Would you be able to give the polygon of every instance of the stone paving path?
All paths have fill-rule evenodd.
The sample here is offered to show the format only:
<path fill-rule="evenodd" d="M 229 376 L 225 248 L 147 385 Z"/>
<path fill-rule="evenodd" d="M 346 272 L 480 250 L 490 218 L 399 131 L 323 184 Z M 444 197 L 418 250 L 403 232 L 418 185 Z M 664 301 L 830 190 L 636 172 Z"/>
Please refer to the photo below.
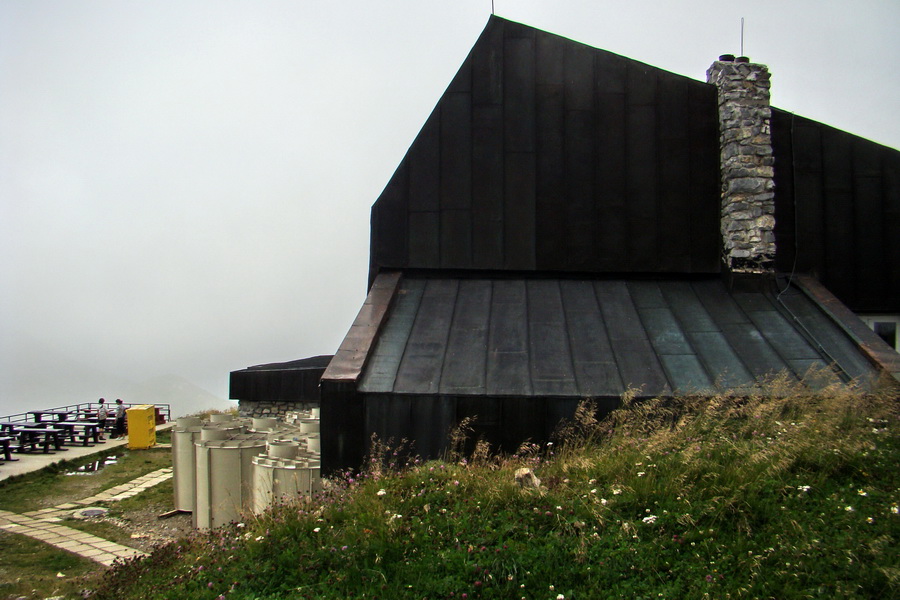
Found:
<path fill-rule="evenodd" d="M 0 529 L 34 538 L 108 566 L 118 559 L 123 559 L 144 555 L 141 551 L 59 524 L 61 520 L 77 511 L 99 502 L 115 502 L 131 497 L 172 477 L 172 467 L 167 467 L 145 475 L 87 498 L 45 509 L 19 514 L 0 510 Z"/>

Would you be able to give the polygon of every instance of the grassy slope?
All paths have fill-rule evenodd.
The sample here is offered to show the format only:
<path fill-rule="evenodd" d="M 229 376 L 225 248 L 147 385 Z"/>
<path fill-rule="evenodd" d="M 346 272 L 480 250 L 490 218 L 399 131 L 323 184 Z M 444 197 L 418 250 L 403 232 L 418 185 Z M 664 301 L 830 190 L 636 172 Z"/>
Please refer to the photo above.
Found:
<path fill-rule="evenodd" d="M 685 400 L 628 405 L 600 424 L 584 409 L 555 446 L 526 448 L 506 460 L 474 457 L 415 465 L 390 473 L 380 469 L 342 483 L 314 502 L 281 506 L 266 515 L 163 548 L 150 557 L 115 569 L 100 585 L 96 598 L 190 598 L 194 599 L 369 598 L 881 598 L 900 597 L 900 554 L 897 550 L 900 492 L 897 401 L 893 395 L 863 398 L 827 392 L 814 397 L 782 388 L 775 398 Z M 530 466 L 544 484 L 540 490 L 521 489 L 514 481 L 515 470 Z"/>
<path fill-rule="evenodd" d="M 19 513 L 49 507 L 89 496 L 157 469 L 171 465 L 171 451 L 163 449 L 133 452 L 120 448 L 108 452 L 54 464 L 39 471 L 4 480 L 0 486 L 0 509 Z M 81 598 L 80 591 L 86 587 L 84 580 L 92 575 L 103 571 L 103 567 L 94 562 L 11 531 L 0 531 L 0 543 L 4 551 L 0 554 L 0 598 L 42 598 L 54 596 Z M 109 525 L 71 519 L 62 521 L 62 525 L 84 530 L 129 545 L 129 532 Z M 117 455 L 120 461 L 88 476 L 66 476 L 80 466 L 110 455 Z M 128 503 L 146 502 L 160 491 L 154 488 Z M 114 512 L 123 508 L 124 503 L 111 503 Z"/>

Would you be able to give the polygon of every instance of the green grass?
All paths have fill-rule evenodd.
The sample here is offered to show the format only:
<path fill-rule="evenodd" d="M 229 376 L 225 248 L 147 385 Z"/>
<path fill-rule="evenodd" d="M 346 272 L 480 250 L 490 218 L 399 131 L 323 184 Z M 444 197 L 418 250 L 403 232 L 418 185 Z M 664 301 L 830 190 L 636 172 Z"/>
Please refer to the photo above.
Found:
<path fill-rule="evenodd" d="M 83 498 L 163 467 L 171 466 L 171 450 L 128 451 L 122 448 L 53 465 L 39 471 L 8 479 L 0 484 L 0 509 L 21 513 Z M 82 598 L 82 590 L 89 588 L 87 581 L 95 581 L 106 568 L 96 563 L 26 536 L 0 530 L 0 544 L 4 548 L 0 555 L 0 598 L 47 598 L 51 597 Z M 67 519 L 60 524 L 95 534 L 110 540 L 130 545 L 130 532 L 108 523 Z M 168 505 L 171 505 L 172 482 L 166 482 L 120 503 L 107 503 L 112 515 L 127 514 L 127 508 L 162 500 L 159 496 L 168 483 Z M 118 463 L 91 474 L 72 476 L 65 475 L 81 465 L 112 454 L 118 455 Z"/>
<path fill-rule="evenodd" d="M 0 483 L 0 510 L 21 513 L 48 507 L 90 496 L 158 469 L 171 466 L 171 449 L 156 449 L 129 451 L 123 448 L 116 448 L 104 453 L 84 457 L 51 465 L 39 471 L 8 479 Z M 88 464 L 101 457 L 115 456 L 119 458 L 118 462 L 104 467 L 95 473 L 84 475 L 65 475 L 83 464 Z"/>
<path fill-rule="evenodd" d="M 836 388 L 814 396 L 775 381 L 765 396 L 630 402 L 601 422 L 586 403 L 553 445 L 524 447 L 514 457 L 491 457 L 482 447 L 475 455 L 419 464 L 414 460 L 397 472 L 380 468 L 335 483 L 327 493 L 309 501 L 286 504 L 240 524 L 196 535 L 115 569 L 96 585 L 95 598 L 153 599 L 436 598 L 890 598 L 900 596 L 898 436 L 898 409 L 895 395 L 853 396 Z M 515 484 L 515 471 L 530 467 L 542 481 L 541 489 L 524 489 Z"/>
<path fill-rule="evenodd" d="M 94 580 L 104 568 L 96 563 L 67 552 L 61 551 L 25 536 L 0 531 L 0 543 L 4 547 L 0 554 L 0 598 L 45 598 L 55 596 L 63 596 L 67 598 L 79 598 L 89 576 Z"/>

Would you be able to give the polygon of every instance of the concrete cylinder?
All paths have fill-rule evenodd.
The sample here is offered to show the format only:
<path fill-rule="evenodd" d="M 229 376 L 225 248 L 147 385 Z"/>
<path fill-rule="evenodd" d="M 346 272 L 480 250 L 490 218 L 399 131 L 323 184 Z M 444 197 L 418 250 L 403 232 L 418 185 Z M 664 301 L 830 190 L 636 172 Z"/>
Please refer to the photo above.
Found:
<path fill-rule="evenodd" d="M 210 423 L 222 423 L 234 420 L 234 415 L 230 413 L 212 413 L 209 417 Z"/>
<path fill-rule="evenodd" d="M 172 446 L 174 501 L 175 510 L 193 512 L 195 508 L 195 491 L 196 455 L 194 443 L 200 438 L 200 426 L 181 427 L 177 426 L 173 429 L 171 438 Z"/>
<path fill-rule="evenodd" d="M 292 459 L 296 457 L 300 448 L 298 443 L 290 441 L 269 441 L 267 445 L 268 448 L 267 453 L 270 458 Z"/>
<path fill-rule="evenodd" d="M 305 419 L 300 422 L 300 431 L 304 433 L 315 433 L 319 432 L 319 421 L 314 419 Z"/>
<path fill-rule="evenodd" d="M 201 427 L 200 432 L 200 439 L 204 441 L 225 440 L 235 436 L 236 435 L 243 433 L 243 428 L 239 426 L 231 426 L 210 424 Z"/>
<path fill-rule="evenodd" d="M 196 509 L 193 514 L 193 527 L 204 529 L 218 527 L 239 519 L 242 513 L 252 509 L 252 459 L 265 452 L 265 440 L 230 440 L 216 441 L 196 441 L 197 464 L 195 484 L 196 494 Z"/>
<path fill-rule="evenodd" d="M 278 426 L 278 419 L 273 417 L 261 417 L 263 418 L 253 417 L 252 420 L 252 429 L 255 431 L 272 431 Z"/>
<path fill-rule="evenodd" d="M 184 416 L 176 419 L 175 429 L 181 429 L 198 426 L 202 425 L 202 418 L 195 416 Z"/>

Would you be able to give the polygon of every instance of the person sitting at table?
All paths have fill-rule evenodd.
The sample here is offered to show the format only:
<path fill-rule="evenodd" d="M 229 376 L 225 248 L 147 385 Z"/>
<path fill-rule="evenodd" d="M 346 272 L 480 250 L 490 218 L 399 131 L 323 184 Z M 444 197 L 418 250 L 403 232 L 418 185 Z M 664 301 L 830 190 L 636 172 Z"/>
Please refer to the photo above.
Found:
<path fill-rule="evenodd" d="M 112 438 L 115 439 L 125 435 L 125 408 L 122 399 L 116 399 L 116 405 L 115 424 Z"/>
<path fill-rule="evenodd" d="M 108 418 L 108 410 L 104 398 L 99 398 L 99 406 L 97 412 L 97 418 L 99 425 L 100 441 L 105 441 L 106 438 L 104 436 L 105 432 L 105 428 L 106 422 Z"/>

